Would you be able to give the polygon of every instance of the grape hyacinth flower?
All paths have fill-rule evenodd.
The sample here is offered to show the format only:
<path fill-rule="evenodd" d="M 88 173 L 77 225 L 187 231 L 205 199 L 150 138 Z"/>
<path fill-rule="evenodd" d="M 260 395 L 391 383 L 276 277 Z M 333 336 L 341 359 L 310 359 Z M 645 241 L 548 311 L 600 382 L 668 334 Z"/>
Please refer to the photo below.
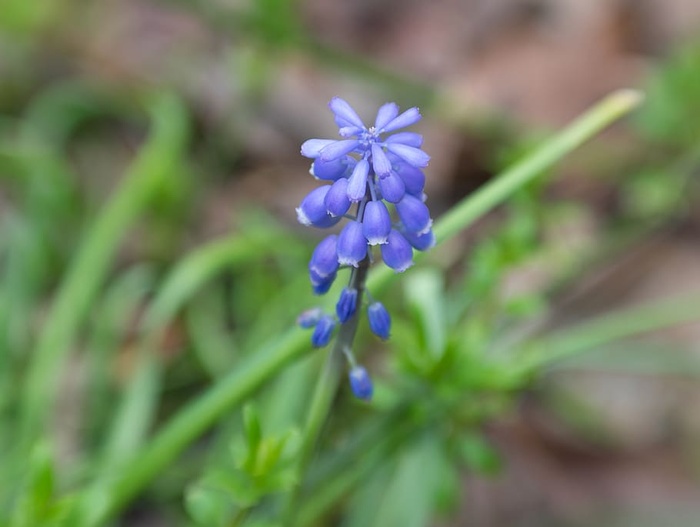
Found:
<path fill-rule="evenodd" d="M 357 325 L 357 315 L 361 308 L 368 266 L 379 254 L 385 265 L 397 272 L 403 272 L 413 265 L 413 250 L 426 251 L 435 244 L 430 214 L 425 202 L 423 169 L 431 159 L 422 149 L 422 135 L 400 130 L 419 122 L 421 115 L 415 106 L 401 113 L 393 101 L 380 106 L 372 126 L 367 127 L 350 104 L 337 96 L 328 103 L 339 129 L 340 139 L 309 139 L 301 145 L 301 154 L 313 160 L 310 172 L 317 179 L 328 183 L 311 191 L 296 209 L 298 221 L 304 225 L 320 228 L 332 228 L 344 218 L 349 219 L 338 233 L 323 238 L 314 251 L 309 262 L 309 274 L 314 294 L 325 294 L 333 284 L 340 269 L 350 268 L 349 284 L 342 291 L 336 306 L 336 317 L 313 310 L 301 314 L 298 322 L 303 328 L 315 327 L 311 342 L 318 347 L 328 344 L 336 326 L 341 325 L 336 345 L 346 356 L 352 367 L 349 378 L 353 392 L 358 398 L 368 400 L 372 394 L 372 384 L 366 369 L 357 365 L 350 351 Z M 367 308 L 370 330 L 383 340 L 388 339 L 391 320 L 389 313 L 380 302 L 372 301 Z"/>
<path fill-rule="evenodd" d="M 370 376 L 364 367 L 360 366 L 354 366 L 349 373 L 349 377 L 352 393 L 358 398 L 364 400 L 370 400 L 373 394 L 373 385 Z"/>

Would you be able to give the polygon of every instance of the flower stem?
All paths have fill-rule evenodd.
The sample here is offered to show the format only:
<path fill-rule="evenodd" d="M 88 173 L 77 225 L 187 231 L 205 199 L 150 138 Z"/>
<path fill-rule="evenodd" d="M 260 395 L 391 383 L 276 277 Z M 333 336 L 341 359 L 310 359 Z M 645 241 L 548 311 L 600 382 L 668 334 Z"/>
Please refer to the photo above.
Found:
<path fill-rule="evenodd" d="M 297 478 L 300 478 L 311 459 L 323 426 L 326 421 L 329 411 L 338 388 L 345 361 L 345 350 L 350 349 L 354 340 L 358 324 L 366 278 L 369 267 L 369 258 L 365 257 L 351 275 L 349 287 L 354 288 L 358 291 L 357 304 L 358 308 L 350 319 L 340 327 L 340 331 L 332 349 L 328 355 L 324 368 L 315 388 L 303 435 L 301 448 L 296 467 Z M 288 523 L 292 523 L 296 509 L 295 505 L 299 497 L 302 483 L 297 479 L 297 483 L 288 496 L 284 509 L 284 513 Z"/>
<path fill-rule="evenodd" d="M 328 356 L 321 375 L 316 385 L 303 434 L 301 447 L 296 467 L 297 482 L 288 495 L 283 510 L 287 523 L 291 525 L 296 509 L 295 505 L 298 500 L 301 489 L 301 476 L 304 472 L 311 459 L 323 426 L 326 421 L 333 399 L 337 391 L 344 365 L 346 353 L 351 350 L 357 330 L 367 276 L 370 265 L 369 247 L 368 254 L 351 273 L 348 288 L 357 290 L 356 310 L 352 316 L 341 326 L 333 347 Z M 366 204 L 371 197 L 368 189 L 366 194 L 362 201 L 358 204 L 357 221 L 362 222 Z"/>

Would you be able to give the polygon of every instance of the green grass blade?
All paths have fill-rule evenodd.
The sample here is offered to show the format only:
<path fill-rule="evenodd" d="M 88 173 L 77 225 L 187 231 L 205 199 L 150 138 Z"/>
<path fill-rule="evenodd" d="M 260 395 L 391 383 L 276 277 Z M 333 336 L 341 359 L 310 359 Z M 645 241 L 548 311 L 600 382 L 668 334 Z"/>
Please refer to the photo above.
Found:
<path fill-rule="evenodd" d="M 21 414 L 20 442 L 21 448 L 28 449 L 42 430 L 52 406 L 51 402 L 55 390 L 57 374 L 63 359 L 69 351 L 94 299 L 105 279 L 120 240 L 154 197 L 177 169 L 185 142 L 187 125 L 183 107 L 176 99 L 165 96 L 158 99 L 152 107 L 153 130 L 149 140 L 128 172 L 121 186 L 95 220 L 58 291 L 54 304 L 38 338 L 23 395 Z"/>
<path fill-rule="evenodd" d="M 626 89 L 612 93 L 588 111 L 575 120 L 567 127 L 523 159 L 456 205 L 435 223 L 434 231 L 438 245 L 452 238 L 461 231 L 469 227 L 479 218 L 504 201 L 515 192 L 550 168 L 567 155 L 604 129 L 636 108 L 643 101 L 643 96 L 640 92 Z M 387 285 L 395 273 L 385 266 L 378 266 L 371 271 L 368 281 L 368 287 L 374 292 L 381 290 Z M 416 254 L 419 259 L 423 253 Z"/>
<path fill-rule="evenodd" d="M 622 339 L 695 321 L 700 319 L 700 300 L 697 293 L 690 295 L 678 296 L 623 309 L 602 315 L 559 331 L 542 340 L 532 353 L 527 355 L 524 360 L 529 369 L 536 370 L 558 361 L 589 351 Z"/>

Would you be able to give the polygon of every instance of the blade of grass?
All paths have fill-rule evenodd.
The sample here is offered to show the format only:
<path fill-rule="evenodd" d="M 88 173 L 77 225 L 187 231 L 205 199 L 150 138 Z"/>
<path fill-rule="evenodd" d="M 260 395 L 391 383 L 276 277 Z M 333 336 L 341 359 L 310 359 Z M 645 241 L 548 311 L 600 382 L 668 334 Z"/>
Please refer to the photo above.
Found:
<path fill-rule="evenodd" d="M 439 219 L 435 224 L 434 228 L 437 244 L 447 241 L 471 225 L 480 217 L 504 201 L 517 190 L 554 165 L 564 157 L 601 131 L 633 110 L 643 101 L 643 95 L 637 91 L 625 89 L 614 92 L 605 98 L 540 147 L 459 203 Z M 368 287 L 374 292 L 386 287 L 394 272 L 385 266 L 373 268 L 368 280 Z M 421 259 L 425 253 L 416 253 L 416 259 Z"/>
<path fill-rule="evenodd" d="M 270 247 L 276 247 L 285 240 L 282 232 L 256 232 L 255 237 L 235 236 L 212 242 L 198 249 L 183 259 L 168 276 L 144 315 L 143 334 L 138 345 L 138 361 L 135 374 L 124 394 L 108 437 L 105 441 L 106 448 L 103 453 L 98 477 L 84 495 L 75 524 L 80 525 L 82 521 L 90 524 L 92 516 L 102 511 L 95 503 L 101 503 L 102 496 L 120 491 L 129 497 L 134 478 L 144 477 L 150 479 L 155 476 L 152 468 L 163 469 L 159 456 L 139 455 L 139 449 L 143 447 L 147 432 L 152 422 L 157 400 L 160 368 L 153 354 L 168 326 L 190 298 L 200 290 L 206 282 L 230 268 L 269 252 Z M 195 410 L 183 418 L 181 431 L 191 422 L 194 435 L 178 436 L 181 441 L 191 442 L 205 425 L 200 425 L 198 419 L 207 419 L 207 414 Z M 134 462 L 138 469 L 131 466 L 126 472 L 118 469 L 135 457 Z M 128 473 L 132 484 L 120 486 L 115 480 L 123 480 Z M 147 446 L 141 454 L 152 451 L 152 447 Z M 159 448 L 168 451 L 161 441 Z"/>
<path fill-rule="evenodd" d="M 114 474 L 114 468 L 120 466 L 141 447 L 151 424 L 156 406 L 161 367 L 153 355 L 168 327 L 185 304 L 203 285 L 224 271 L 263 254 L 278 241 L 278 235 L 258 233 L 255 239 L 237 236 L 214 241 L 185 257 L 166 279 L 144 316 L 143 335 L 138 345 L 135 373 L 125 393 L 113 424 L 104 455 L 101 474 Z"/>
<path fill-rule="evenodd" d="M 295 328 L 282 338 L 255 352 L 252 357 L 237 369 L 231 372 L 178 413 L 145 447 L 126 463 L 113 482 L 100 491 L 98 495 L 88 495 L 86 508 L 88 515 L 73 525 L 92 526 L 102 525 L 132 499 L 189 445 L 225 414 L 229 412 L 286 365 L 310 351 L 308 344 L 308 334 Z"/>
<path fill-rule="evenodd" d="M 73 342 L 93 300 L 104 280 L 121 238 L 177 169 L 185 141 L 187 127 L 184 109 L 176 99 L 162 95 L 150 108 L 153 125 L 151 136 L 130 168 L 121 186 L 95 220 L 57 292 L 57 296 L 36 344 L 23 394 L 20 428 L 20 448 L 27 450 L 41 433 L 52 407 L 51 403 L 55 390 L 58 371 Z"/>
<path fill-rule="evenodd" d="M 621 339 L 694 321 L 700 319 L 700 295 L 696 293 L 692 295 L 683 295 L 624 309 L 603 315 L 550 335 L 547 339 L 540 341 L 532 353 L 523 358 L 526 368 L 536 371 L 553 363 L 599 347 Z"/>

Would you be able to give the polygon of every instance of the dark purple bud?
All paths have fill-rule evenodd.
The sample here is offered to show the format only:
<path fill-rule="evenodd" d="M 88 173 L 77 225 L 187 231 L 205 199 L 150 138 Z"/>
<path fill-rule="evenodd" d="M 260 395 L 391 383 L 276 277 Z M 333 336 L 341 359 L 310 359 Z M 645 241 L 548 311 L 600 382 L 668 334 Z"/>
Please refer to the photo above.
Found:
<path fill-rule="evenodd" d="M 323 315 L 318 321 L 311 338 L 312 345 L 315 347 L 323 347 L 328 344 L 332 336 L 336 323 L 333 317 L 329 315 Z"/>
<path fill-rule="evenodd" d="M 427 233 L 432 226 L 432 222 L 428 208 L 421 200 L 407 193 L 400 202 L 396 204 L 396 209 L 406 231 L 415 233 L 419 235 Z"/>
<path fill-rule="evenodd" d="M 423 192 L 425 184 L 425 175 L 421 169 L 412 166 L 405 163 L 401 163 L 397 165 L 396 172 L 402 180 L 405 186 L 405 191 L 410 194 L 416 196 L 421 196 Z"/>
<path fill-rule="evenodd" d="M 337 250 L 338 236 L 334 234 L 328 236 L 317 245 L 312 254 L 309 264 L 309 270 L 314 272 L 318 277 L 323 278 L 335 273 L 339 267 L 337 255 Z"/>
<path fill-rule="evenodd" d="M 318 322 L 323 313 L 322 309 L 317 307 L 310 309 L 306 310 L 300 314 L 297 318 L 297 323 L 301 328 L 308 329 L 315 326 Z"/>
<path fill-rule="evenodd" d="M 367 160 L 362 159 L 356 165 L 349 179 L 347 190 L 348 198 L 353 202 L 358 202 L 365 196 L 366 192 L 367 180 L 369 169 L 369 164 Z"/>
<path fill-rule="evenodd" d="M 383 198 L 387 201 L 393 203 L 399 202 L 405 194 L 405 186 L 401 178 L 394 172 L 390 172 L 385 178 L 379 178 L 378 185 Z"/>
<path fill-rule="evenodd" d="M 375 121 L 375 128 L 378 132 L 380 130 L 390 122 L 397 117 L 399 112 L 399 108 L 396 103 L 390 102 L 391 103 L 386 103 L 379 108 Z"/>
<path fill-rule="evenodd" d="M 341 218 L 334 218 L 328 215 L 325 203 L 325 197 L 331 187 L 330 185 L 324 185 L 313 190 L 303 199 L 299 207 L 296 209 L 298 221 L 304 225 L 322 228 L 330 227 L 338 222 Z"/>
<path fill-rule="evenodd" d="M 348 179 L 342 178 L 335 181 L 326 195 L 324 200 L 328 214 L 334 217 L 342 216 L 349 210 L 351 203 L 347 195 Z"/>
<path fill-rule="evenodd" d="M 434 234 L 431 228 L 427 233 L 420 235 L 414 234 L 416 233 L 404 232 L 402 233 L 411 246 L 416 249 L 420 251 L 425 251 L 433 247 L 436 242 Z"/>
<path fill-rule="evenodd" d="M 430 156 L 420 149 L 400 143 L 386 143 L 386 149 L 413 166 L 418 167 L 426 167 L 430 161 Z M 331 146 L 328 146 L 322 152 L 322 156 L 324 151 Z"/>
<path fill-rule="evenodd" d="M 381 339 L 386 340 L 389 338 L 391 326 L 391 318 L 388 312 L 381 302 L 372 302 L 367 309 L 368 318 L 371 331 Z"/>
<path fill-rule="evenodd" d="M 338 262 L 342 265 L 349 265 L 357 267 L 362 260 L 366 257 L 367 249 L 367 241 L 363 234 L 362 225 L 356 221 L 350 221 L 345 226 L 339 235 L 337 248 Z"/>
<path fill-rule="evenodd" d="M 376 174 L 381 178 L 386 177 L 392 170 L 391 162 L 382 148 L 382 147 L 375 143 L 373 143 L 371 147 L 372 158 L 372 162 L 375 174 Z"/>
<path fill-rule="evenodd" d="M 329 103 L 329 107 L 336 117 L 336 121 L 341 127 L 350 126 L 358 127 L 362 129 L 365 127 L 361 119 L 347 101 L 339 97 L 333 97 Z"/>
<path fill-rule="evenodd" d="M 386 265 L 398 272 L 402 272 L 409 268 L 413 263 L 412 258 L 412 248 L 405 238 L 397 231 L 392 229 L 387 239 L 387 243 L 380 246 L 382 257 Z"/>
<path fill-rule="evenodd" d="M 364 367 L 360 366 L 356 366 L 349 372 L 349 380 L 352 392 L 358 398 L 365 401 L 370 401 L 373 394 L 373 385 L 370 376 Z"/>
<path fill-rule="evenodd" d="M 358 293 L 356 289 L 352 288 L 344 288 L 336 305 L 336 313 L 341 324 L 344 323 L 354 315 L 356 308 Z"/>
<path fill-rule="evenodd" d="M 387 238 L 392 228 L 392 223 L 390 215 L 383 201 L 369 201 L 365 208 L 362 226 L 363 224 L 363 232 L 368 244 L 373 245 L 383 244 L 387 242 Z"/>
<path fill-rule="evenodd" d="M 410 126 L 416 123 L 422 118 L 417 107 L 414 107 L 407 110 L 395 118 L 379 131 L 383 133 L 386 133 Z"/>

